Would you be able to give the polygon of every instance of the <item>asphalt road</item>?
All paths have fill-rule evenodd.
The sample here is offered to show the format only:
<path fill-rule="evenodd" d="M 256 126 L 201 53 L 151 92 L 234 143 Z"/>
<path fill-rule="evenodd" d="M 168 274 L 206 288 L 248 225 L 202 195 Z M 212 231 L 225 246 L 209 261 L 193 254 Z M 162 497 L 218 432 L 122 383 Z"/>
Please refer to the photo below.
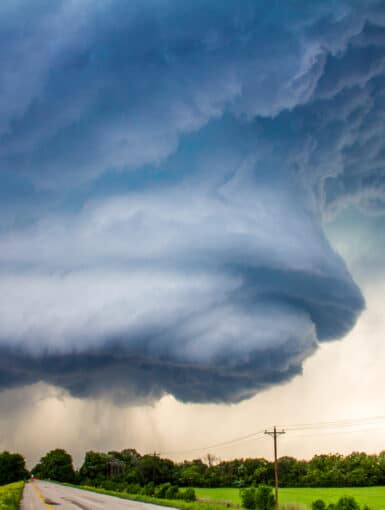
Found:
<path fill-rule="evenodd" d="M 65 510 L 100 510 L 104 509 L 113 510 L 166 510 L 167 507 L 127 500 L 74 488 L 64 486 L 44 481 L 34 481 L 26 484 L 21 505 L 21 510 L 54 510 L 58 509 Z"/>

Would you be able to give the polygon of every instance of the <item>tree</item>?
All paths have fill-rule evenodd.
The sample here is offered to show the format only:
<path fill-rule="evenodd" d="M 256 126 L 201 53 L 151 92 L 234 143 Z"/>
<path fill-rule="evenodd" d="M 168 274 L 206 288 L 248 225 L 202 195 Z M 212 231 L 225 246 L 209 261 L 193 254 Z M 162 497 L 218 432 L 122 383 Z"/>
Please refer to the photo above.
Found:
<path fill-rule="evenodd" d="M 47 453 L 34 468 L 33 474 L 41 478 L 64 482 L 73 482 L 75 479 L 75 474 L 72 462 L 72 458 L 64 449 L 56 449 Z"/>
<path fill-rule="evenodd" d="M 256 510 L 273 510 L 275 503 L 275 498 L 271 487 L 264 485 L 260 485 L 257 489 L 255 494 Z"/>
<path fill-rule="evenodd" d="M 167 482 L 174 483 L 174 475 L 175 475 L 173 462 L 171 460 L 162 458 L 157 455 L 146 455 L 142 456 L 138 465 L 138 469 L 140 470 L 141 476 L 144 483 L 147 483 L 151 481 L 156 485 L 162 484 Z"/>
<path fill-rule="evenodd" d="M 14 482 L 18 481 L 23 480 L 28 477 L 28 472 L 25 467 L 25 461 L 22 455 L 15 453 L 11 453 L 6 451 L 0 454 L 0 485 L 8 484 Z"/>
<path fill-rule="evenodd" d="M 199 459 L 189 462 L 185 461 L 181 467 L 180 474 L 180 481 L 181 485 L 188 486 L 199 486 L 203 485 L 206 478 L 207 466 Z M 211 470 L 213 471 L 216 468 L 212 466 Z"/>

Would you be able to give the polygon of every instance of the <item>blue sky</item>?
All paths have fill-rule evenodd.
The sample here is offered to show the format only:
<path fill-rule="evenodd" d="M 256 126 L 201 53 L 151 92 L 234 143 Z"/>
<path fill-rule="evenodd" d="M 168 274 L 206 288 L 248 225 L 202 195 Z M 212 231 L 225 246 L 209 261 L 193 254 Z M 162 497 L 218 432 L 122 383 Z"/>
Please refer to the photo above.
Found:
<path fill-rule="evenodd" d="M 385 199 L 385 94 L 385 6 L 383 1 L 293 2 L 232 1 L 226 2 L 89 0 L 23 2 L 4 0 L 0 7 L 0 287 L 0 339 L 1 359 L 0 386 L 5 391 L 42 382 L 84 399 L 107 398 L 124 404 L 153 402 L 168 394 L 183 402 L 235 403 L 302 373 L 303 362 L 323 344 L 349 334 L 365 308 L 364 283 L 383 270 L 381 258 Z M 359 252 L 370 246 L 371 257 L 358 264 Z"/>

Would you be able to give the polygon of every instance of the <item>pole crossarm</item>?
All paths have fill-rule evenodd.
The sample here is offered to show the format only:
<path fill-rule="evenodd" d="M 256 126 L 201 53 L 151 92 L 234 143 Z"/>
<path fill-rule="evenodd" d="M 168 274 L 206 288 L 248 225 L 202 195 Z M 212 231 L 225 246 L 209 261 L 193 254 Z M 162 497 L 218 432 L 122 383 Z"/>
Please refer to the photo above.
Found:
<path fill-rule="evenodd" d="M 274 432 L 274 430 L 272 431 L 265 430 L 265 432 L 264 433 L 271 436 L 272 437 L 274 437 L 275 432 L 277 436 L 285 434 L 287 432 L 284 430 Z"/>

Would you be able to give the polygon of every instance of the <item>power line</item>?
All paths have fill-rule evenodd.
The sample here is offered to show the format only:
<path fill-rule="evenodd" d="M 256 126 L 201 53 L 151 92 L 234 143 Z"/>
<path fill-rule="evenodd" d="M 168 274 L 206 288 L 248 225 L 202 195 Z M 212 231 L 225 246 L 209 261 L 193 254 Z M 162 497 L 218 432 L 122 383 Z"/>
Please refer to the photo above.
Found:
<path fill-rule="evenodd" d="M 385 422 L 385 415 L 379 415 L 370 417 L 345 419 L 329 421 L 295 424 L 284 427 L 287 432 L 311 431 L 315 429 L 334 428 L 344 428 L 362 425 L 375 425 L 379 423 Z M 177 451 L 171 451 L 161 452 L 160 455 L 181 455 L 219 448 L 231 446 L 237 443 L 253 439 L 260 439 L 264 435 L 264 430 L 261 430 L 242 436 L 231 439 L 227 441 L 211 444 L 201 447 Z M 319 435 L 328 435 L 328 433 L 323 434 L 315 433 L 306 436 L 304 435 L 297 435 L 291 436 L 291 438 L 300 437 L 309 437 Z"/>
<path fill-rule="evenodd" d="M 294 431 L 301 430 L 305 430 L 317 428 L 330 427 L 342 427 L 355 425 L 364 424 L 368 422 L 385 422 L 385 415 L 381 415 L 379 416 L 367 417 L 363 418 L 349 419 L 344 419 L 331 421 L 317 422 L 300 424 L 290 425 L 286 426 L 286 430 Z"/>
<path fill-rule="evenodd" d="M 289 440 L 306 438 L 311 437 L 320 437 L 325 436 L 342 434 L 357 433 L 366 431 L 371 430 L 378 430 L 384 428 L 380 426 L 376 426 L 374 427 L 362 427 L 357 429 L 345 430 L 339 430 L 323 431 L 307 434 L 295 434 L 288 437 L 284 440 Z"/>
<path fill-rule="evenodd" d="M 249 440 L 252 438 L 257 438 L 260 434 L 261 438 L 265 431 L 261 430 L 260 431 L 254 432 L 247 435 L 236 438 L 226 441 L 209 445 L 204 447 L 196 448 L 180 451 L 175 451 L 161 452 L 162 455 L 174 455 L 185 454 L 203 451 L 210 449 L 222 447 L 232 446 L 234 444 L 244 441 Z"/>

